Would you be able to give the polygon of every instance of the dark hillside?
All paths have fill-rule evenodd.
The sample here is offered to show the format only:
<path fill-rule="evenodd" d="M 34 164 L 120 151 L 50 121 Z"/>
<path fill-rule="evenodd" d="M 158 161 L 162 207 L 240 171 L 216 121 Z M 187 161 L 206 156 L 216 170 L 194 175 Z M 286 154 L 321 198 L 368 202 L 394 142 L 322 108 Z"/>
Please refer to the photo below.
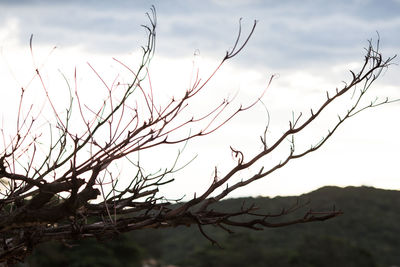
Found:
<path fill-rule="evenodd" d="M 113 261 L 113 266 L 140 266 L 130 259 L 131 265 L 123 265 L 124 257 L 148 258 L 158 258 L 161 262 L 183 266 L 320 266 L 400 266 L 400 191 L 383 190 L 367 187 L 349 187 L 343 188 L 328 186 L 298 197 L 254 198 L 228 199 L 217 205 L 215 209 L 229 210 L 242 205 L 243 201 L 247 205 L 254 203 L 259 207 L 274 212 L 278 212 L 283 208 L 287 208 L 298 201 L 302 202 L 310 201 L 309 205 L 296 215 L 300 215 L 309 209 L 322 210 L 329 210 L 333 207 L 342 210 L 344 214 L 336 218 L 326 221 L 258 231 L 238 229 L 232 236 L 214 227 L 206 228 L 207 233 L 218 241 L 223 249 L 213 246 L 201 235 L 196 227 L 182 227 L 160 230 L 140 231 L 128 234 L 118 240 L 118 246 L 109 245 L 116 241 L 108 241 L 103 244 L 85 242 L 82 246 L 73 248 L 86 251 L 93 251 L 86 246 L 94 246 L 105 255 L 116 257 L 123 257 L 118 261 Z M 46 255 L 55 254 L 57 249 L 62 249 L 67 266 L 83 266 L 72 264 L 72 260 L 68 258 L 68 250 L 61 245 L 45 246 L 38 249 L 30 259 L 31 266 L 55 266 L 56 262 L 51 260 Z M 43 260 L 41 265 L 34 265 L 39 255 Z M 123 242 L 127 248 L 131 249 L 132 253 L 127 253 L 127 249 L 121 250 Z M 102 263 L 84 266 L 106 266 Z M 79 253 L 82 261 L 86 253 Z M 44 261 L 51 265 L 43 265 Z M 113 248 L 118 251 L 110 252 Z M 74 254 L 70 252 L 72 259 Z M 87 257 L 93 256 L 88 253 Z M 121 265 L 116 264 L 121 261 Z"/>

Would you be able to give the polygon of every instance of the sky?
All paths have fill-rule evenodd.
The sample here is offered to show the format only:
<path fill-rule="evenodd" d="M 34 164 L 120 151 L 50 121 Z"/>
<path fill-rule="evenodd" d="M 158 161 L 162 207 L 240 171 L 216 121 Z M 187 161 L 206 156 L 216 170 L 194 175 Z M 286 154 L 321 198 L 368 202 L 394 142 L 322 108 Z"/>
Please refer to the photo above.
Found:
<path fill-rule="evenodd" d="M 235 101 L 244 104 L 256 99 L 266 86 L 271 75 L 276 75 L 262 100 L 265 105 L 258 104 L 249 112 L 238 116 L 214 134 L 189 143 L 182 156 L 185 162 L 196 156 L 194 161 L 174 176 L 177 181 L 163 189 L 168 196 L 200 194 L 213 180 L 216 165 L 221 176 L 236 164 L 228 147 L 232 146 L 244 152 L 246 159 L 261 149 L 260 139 L 267 121 L 266 107 L 270 116 L 269 136 L 272 140 L 286 129 L 291 116 L 314 108 L 324 100 L 326 90 L 332 91 L 350 79 L 349 69 L 357 70 L 361 65 L 368 40 L 376 41 L 379 35 L 381 51 L 386 58 L 400 53 L 400 0 L 276 1 L 246 0 L 167 1 L 45 1 L 16 1 L 0 0 L 0 75 L 2 82 L 0 97 L 3 126 L 12 123 L 12 107 L 17 103 L 20 87 L 29 85 L 32 92 L 30 100 L 35 104 L 39 84 L 30 81 L 34 74 L 35 66 L 41 65 L 57 106 L 63 104 L 65 82 L 60 72 L 72 81 L 76 67 L 84 96 L 90 102 L 97 93 L 98 82 L 87 64 L 91 64 L 109 80 L 120 70 L 113 61 L 112 57 L 125 59 L 134 64 L 146 36 L 140 25 L 148 23 L 145 14 L 153 4 L 157 12 L 157 48 L 150 70 L 152 84 L 161 99 L 181 94 L 188 85 L 193 64 L 200 69 L 200 77 L 207 77 L 234 44 L 241 18 L 243 35 L 250 30 L 254 20 L 258 21 L 255 32 L 243 51 L 236 57 L 226 63 L 209 85 L 202 98 L 195 104 L 203 109 L 214 100 L 237 94 Z M 400 189 L 399 163 L 400 135 L 399 102 L 366 111 L 348 121 L 320 150 L 301 159 L 296 160 L 262 180 L 234 192 L 232 196 L 257 196 L 296 195 L 313 190 L 325 185 L 358 186 L 364 185 L 390 189 Z M 400 98 L 400 70 L 398 65 L 392 65 L 374 85 L 367 99 Z M 344 112 L 346 107 L 338 105 L 311 128 L 310 133 L 298 141 L 300 147 L 315 144 L 336 120 L 335 116 Z M 155 152 L 163 155 L 155 161 L 161 165 L 169 163 L 178 151 L 176 147 Z M 154 169 L 154 154 L 143 156 L 149 169 Z M 267 166 L 283 157 L 284 154 L 278 154 L 261 162 Z M 30 54 L 29 43 L 32 34 L 34 56 Z M 253 169 L 242 173 L 238 179 L 244 178 L 252 173 Z"/>

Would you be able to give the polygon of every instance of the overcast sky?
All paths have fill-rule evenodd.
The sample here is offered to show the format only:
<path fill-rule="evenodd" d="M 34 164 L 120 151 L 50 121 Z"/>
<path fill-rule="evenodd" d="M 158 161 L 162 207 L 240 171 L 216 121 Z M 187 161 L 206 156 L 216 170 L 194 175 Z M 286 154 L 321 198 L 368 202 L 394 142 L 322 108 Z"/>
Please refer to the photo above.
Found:
<path fill-rule="evenodd" d="M 364 50 L 369 39 L 376 40 L 379 34 L 384 57 L 400 53 L 400 0 L 372 1 L 368 0 L 310 1 L 217 0 L 195 1 L 54 1 L 30 1 L 0 0 L 0 76 L 3 81 L 0 97 L 5 102 L 6 97 L 12 97 L 10 90 L 17 92 L 20 86 L 27 83 L 26 73 L 32 70 L 32 60 L 29 51 L 29 37 L 34 34 L 33 42 L 37 58 L 44 58 L 57 45 L 57 51 L 50 56 L 48 65 L 71 76 L 74 67 L 88 61 L 105 70 L 111 67 L 108 60 L 114 57 L 126 57 L 137 51 L 145 41 L 145 32 L 139 25 L 148 23 L 145 13 L 149 12 L 151 4 L 155 5 L 158 18 L 156 55 L 151 70 L 155 86 L 164 87 L 164 96 L 181 92 L 187 84 L 194 52 L 199 53 L 200 74 L 206 75 L 224 56 L 226 51 L 232 47 L 238 30 L 239 19 L 242 18 L 243 33 L 248 32 L 254 20 L 258 20 L 256 31 L 243 52 L 227 64 L 211 86 L 223 95 L 239 91 L 240 101 L 246 102 L 255 97 L 265 86 L 270 75 L 278 74 L 263 100 L 269 110 L 274 129 L 270 129 L 272 136 L 277 135 L 284 125 L 288 125 L 292 111 L 299 112 L 317 106 L 318 101 L 323 99 L 326 90 L 332 90 L 350 78 L 348 69 L 355 69 L 362 63 Z M 363 185 L 400 189 L 399 161 L 400 105 L 396 103 L 367 111 L 347 122 L 339 132 L 319 152 L 291 163 L 264 180 L 237 192 L 234 196 L 253 195 L 286 195 L 303 193 L 325 185 Z M 266 121 L 265 109 L 260 105 L 246 116 L 240 116 L 212 137 L 189 144 L 184 156 L 189 159 L 198 153 L 197 159 L 177 176 L 179 192 L 190 195 L 208 186 L 212 180 L 214 165 L 218 166 L 222 175 L 234 162 L 230 155 L 229 144 L 242 149 L 250 155 L 260 149 L 259 139 Z M 394 64 L 376 83 L 369 97 L 381 97 L 400 98 L 400 68 Z M 316 138 L 302 141 L 311 144 L 318 140 L 318 135 L 329 127 L 329 122 L 322 122 L 315 127 Z"/>

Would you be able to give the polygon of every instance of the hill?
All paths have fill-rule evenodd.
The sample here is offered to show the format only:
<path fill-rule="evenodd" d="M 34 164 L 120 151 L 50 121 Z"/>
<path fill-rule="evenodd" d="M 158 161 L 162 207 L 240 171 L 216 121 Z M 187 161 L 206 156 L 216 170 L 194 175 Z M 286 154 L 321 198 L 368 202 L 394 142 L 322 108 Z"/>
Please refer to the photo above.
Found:
<path fill-rule="evenodd" d="M 86 241 L 70 249 L 60 244 L 45 244 L 36 250 L 28 261 L 29 266 L 140 266 L 140 258 L 154 258 L 161 262 L 183 266 L 327 266 L 400 266 L 400 191 L 376 189 L 369 187 L 349 187 L 343 188 L 328 186 L 298 197 L 252 198 L 228 199 L 218 204 L 215 209 L 229 210 L 247 203 L 253 203 L 265 210 L 275 212 L 291 206 L 298 201 L 302 202 L 311 201 L 306 209 L 321 210 L 331 210 L 333 206 L 343 211 L 343 215 L 327 221 L 256 231 L 245 229 L 239 229 L 232 235 L 214 227 L 206 227 L 207 233 L 218 241 L 222 249 L 212 245 L 201 235 L 196 227 L 181 227 L 158 230 L 139 231 L 123 235 L 112 241 L 108 240 L 104 242 Z"/>

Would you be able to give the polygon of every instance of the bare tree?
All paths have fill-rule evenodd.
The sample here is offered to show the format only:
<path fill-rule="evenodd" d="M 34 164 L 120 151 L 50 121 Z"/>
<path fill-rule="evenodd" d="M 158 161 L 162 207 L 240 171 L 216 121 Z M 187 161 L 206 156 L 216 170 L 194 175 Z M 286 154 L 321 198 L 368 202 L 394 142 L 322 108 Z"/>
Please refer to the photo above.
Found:
<path fill-rule="evenodd" d="M 391 102 L 387 99 L 363 105 L 361 101 L 365 94 L 380 75 L 391 63 L 394 57 L 384 59 L 379 50 L 379 41 L 374 45 L 371 41 L 366 49 L 362 67 L 357 71 L 351 71 L 351 80 L 332 94 L 327 93 L 325 101 L 307 115 L 301 113 L 290 121 L 286 130 L 276 139 L 267 142 L 267 127 L 261 137 L 262 149 L 255 155 L 249 156 L 231 147 L 232 152 L 237 161 L 228 172 L 221 174 L 215 168 L 215 178 L 209 187 L 202 193 L 185 202 L 177 201 L 172 203 L 158 192 L 160 187 L 173 181 L 171 175 L 181 168 L 176 164 L 155 174 L 146 174 L 135 155 L 144 150 L 155 151 L 171 144 L 183 144 L 192 139 L 212 134 L 238 114 L 248 110 L 261 101 L 262 94 L 250 104 L 231 111 L 231 99 L 225 99 L 206 113 L 187 116 L 186 109 L 227 61 L 238 55 L 246 45 L 255 30 L 257 21 L 243 40 L 240 30 L 232 49 L 227 52 L 210 76 L 202 81 L 197 75 L 190 86 L 181 97 L 171 99 L 167 104 L 160 106 L 156 103 L 151 86 L 147 88 L 143 84 L 148 74 L 147 70 L 154 53 L 156 33 L 156 16 L 154 7 L 148 15 L 149 25 L 144 27 L 148 33 L 140 65 L 135 71 L 123 62 L 116 60 L 120 65 L 131 73 L 132 80 L 128 85 L 116 80 L 111 86 L 98 75 L 109 95 L 95 111 L 85 105 L 78 95 L 78 82 L 75 73 L 75 81 L 71 89 L 70 105 L 62 112 L 58 111 L 50 97 L 46 100 L 55 115 L 49 133 L 35 132 L 35 125 L 40 119 L 41 113 L 23 112 L 25 89 L 21 88 L 20 103 L 16 125 L 16 134 L 11 137 L 3 132 L 3 143 L 0 152 L 0 177 L 2 182 L 0 224 L 1 262 L 12 263 L 25 258 L 37 244 L 53 240 L 68 241 L 85 238 L 101 238 L 120 233 L 147 228 L 156 228 L 183 225 L 197 225 L 202 234 L 211 241 L 216 243 L 202 228 L 206 225 L 213 225 L 230 232 L 230 228 L 244 227 L 258 230 L 267 227 L 280 227 L 294 224 L 325 220 L 342 214 L 341 210 L 308 211 L 296 220 L 285 216 L 304 206 L 298 203 L 275 214 L 258 212 L 254 205 L 238 207 L 235 212 L 220 212 L 213 209 L 212 204 L 217 203 L 233 191 L 262 178 L 285 166 L 289 161 L 303 157 L 321 147 L 346 120 L 367 109 Z M 294 138 L 316 120 L 325 109 L 338 99 L 348 97 L 350 101 L 345 112 L 323 138 L 306 149 L 300 150 L 295 146 Z M 241 172 L 257 165 L 267 156 L 289 142 L 290 146 L 285 157 L 277 164 L 269 168 L 261 167 L 245 178 L 234 180 Z M 130 162 L 135 171 L 128 177 L 119 177 L 111 170 L 115 162 Z M 45 80 L 38 67 L 35 77 L 42 85 L 43 90 L 49 95 Z M 73 109 L 77 111 L 83 128 L 77 128 L 72 113 Z M 189 129 L 198 129 L 183 137 L 182 132 L 189 132 Z"/>

